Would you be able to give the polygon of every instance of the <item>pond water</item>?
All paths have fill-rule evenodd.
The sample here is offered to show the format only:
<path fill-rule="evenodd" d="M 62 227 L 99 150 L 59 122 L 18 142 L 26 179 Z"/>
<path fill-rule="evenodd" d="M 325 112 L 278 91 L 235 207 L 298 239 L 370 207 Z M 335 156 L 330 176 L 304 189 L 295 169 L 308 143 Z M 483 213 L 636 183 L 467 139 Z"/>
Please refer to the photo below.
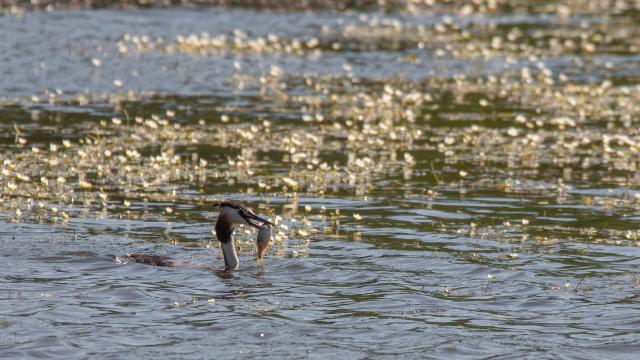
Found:
<path fill-rule="evenodd" d="M 640 348 L 640 274 L 640 32 L 638 3 L 623 0 L 605 8 L 600 2 L 541 2 L 535 6 L 515 1 L 474 1 L 466 5 L 412 1 L 333 8 L 328 2 L 287 10 L 283 2 L 240 2 L 243 6 L 130 7 L 23 9 L 0 4 L 0 241 L 0 355 L 4 358 L 375 358 L 636 358 Z M 218 210 L 211 204 L 220 199 L 238 200 L 277 223 L 272 243 L 263 265 L 255 262 L 255 231 L 236 230 L 241 270 L 227 273 L 212 229 Z M 128 262 L 127 254 L 135 252 L 168 256 L 183 261 L 184 267 L 164 268 Z"/>

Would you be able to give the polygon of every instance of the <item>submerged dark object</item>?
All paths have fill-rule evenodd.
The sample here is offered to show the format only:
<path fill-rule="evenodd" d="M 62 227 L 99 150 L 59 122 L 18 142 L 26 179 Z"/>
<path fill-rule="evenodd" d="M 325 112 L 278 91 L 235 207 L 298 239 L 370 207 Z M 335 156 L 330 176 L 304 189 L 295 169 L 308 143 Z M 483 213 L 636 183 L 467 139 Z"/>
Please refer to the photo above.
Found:
<path fill-rule="evenodd" d="M 143 254 L 133 253 L 128 255 L 130 261 L 138 263 L 141 263 L 156 266 L 163 266 L 172 267 L 177 265 L 176 261 L 167 257 L 162 256 Z"/>
<path fill-rule="evenodd" d="M 221 244 L 226 270 L 234 270 L 238 268 L 239 262 L 236 252 L 233 240 L 233 232 L 238 225 L 247 225 L 259 229 L 257 240 L 258 249 L 257 258 L 262 259 L 263 255 L 267 248 L 271 235 L 271 228 L 274 224 L 268 220 L 258 216 L 250 209 L 237 202 L 227 201 L 216 203 L 213 206 L 219 206 L 220 212 L 215 225 L 215 229 L 216 235 Z M 170 267 L 179 266 L 181 263 L 168 257 L 153 255 L 132 253 L 128 255 L 130 261 L 140 263 L 156 266 L 166 266 Z"/>

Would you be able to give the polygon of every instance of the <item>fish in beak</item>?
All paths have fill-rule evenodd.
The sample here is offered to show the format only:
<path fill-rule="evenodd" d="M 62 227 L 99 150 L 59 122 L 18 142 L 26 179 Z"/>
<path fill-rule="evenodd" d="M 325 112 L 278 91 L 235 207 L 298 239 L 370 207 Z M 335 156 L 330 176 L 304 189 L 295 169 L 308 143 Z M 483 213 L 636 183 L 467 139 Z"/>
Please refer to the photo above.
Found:
<path fill-rule="evenodd" d="M 263 259 L 265 253 L 268 248 L 269 243 L 271 238 L 272 229 L 271 222 L 263 225 L 259 228 L 258 235 L 256 241 L 258 251 L 257 252 L 257 259 L 259 260 Z"/>

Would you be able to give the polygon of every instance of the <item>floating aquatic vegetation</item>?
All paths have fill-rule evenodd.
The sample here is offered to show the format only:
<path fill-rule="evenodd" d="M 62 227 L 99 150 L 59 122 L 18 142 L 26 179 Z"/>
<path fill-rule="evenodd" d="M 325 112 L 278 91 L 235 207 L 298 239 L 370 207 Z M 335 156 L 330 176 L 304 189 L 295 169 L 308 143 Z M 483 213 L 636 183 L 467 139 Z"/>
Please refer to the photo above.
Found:
<path fill-rule="evenodd" d="M 55 130 L 60 128 L 47 106 L 76 106 L 89 108 L 106 103 L 113 107 L 110 115 L 77 120 L 64 135 L 42 143 L 34 130 L 19 124 L 1 124 L 6 135 L 0 177 L 3 216 L 19 221 L 62 221 L 97 210 L 133 218 L 145 215 L 141 209 L 153 203 L 153 215 L 163 219 L 180 219 L 180 204 L 205 204 L 208 195 L 226 191 L 256 198 L 274 196 L 291 199 L 292 209 L 298 196 L 384 197 L 390 189 L 401 191 L 403 198 L 432 202 L 452 191 L 463 197 L 470 191 L 492 191 L 508 197 L 541 196 L 559 204 L 567 202 L 585 204 L 599 213 L 637 211 L 640 205 L 635 193 L 580 196 L 574 192 L 582 184 L 597 180 L 601 186 L 631 188 L 639 185 L 640 88 L 634 80 L 615 78 L 616 70 L 626 65 L 604 56 L 637 52 L 640 37 L 632 15 L 638 4 L 621 1 L 613 5 L 615 16 L 582 21 L 578 15 L 602 10 L 597 4 L 551 3 L 536 7 L 535 22 L 525 26 L 489 16 L 493 12 L 531 7 L 522 1 L 477 1 L 457 7 L 442 1 L 392 2 L 406 12 L 344 17 L 333 27 L 323 25 L 305 39 L 270 34 L 256 36 L 240 30 L 225 34 L 199 33 L 168 39 L 126 34 L 115 44 L 121 53 L 136 51 L 204 55 L 243 54 L 322 57 L 329 52 L 369 50 L 398 50 L 410 64 L 441 59 L 500 59 L 498 69 L 479 74 L 471 71 L 428 72 L 421 78 L 358 76 L 357 65 L 345 63 L 340 74 L 292 74 L 275 60 L 260 72 L 248 71 L 234 59 L 235 74 L 228 81 L 240 89 L 253 88 L 255 108 L 248 110 L 227 98 L 196 116 L 188 106 L 141 110 L 147 102 L 162 101 L 162 97 L 130 91 L 125 78 L 112 78 L 116 93 L 68 95 L 59 88 L 24 99 L 3 99 L 2 107 L 15 109 L 26 103 L 43 105 L 28 115 Z M 479 219 L 474 226 L 450 218 L 437 225 L 444 231 L 514 241 L 555 242 L 536 233 L 539 225 L 520 218 L 489 224 L 496 219 Z M 447 14 L 422 23 L 415 22 L 409 13 L 441 11 Z M 636 240 L 634 228 L 614 232 L 614 239 L 624 245 Z M 366 226 L 368 216 L 360 212 L 332 217 Z M 293 211 L 287 215 L 299 223 L 323 224 L 322 218 L 304 217 Z M 306 238 L 312 234 L 308 229 L 294 227 L 280 236 Z M 595 82 L 581 75 L 596 71 L 612 74 Z M 91 66 L 104 68 L 103 59 L 91 56 Z M 312 207 L 300 206 L 308 214 Z M 598 240 L 606 233 L 598 229 Z"/>
<path fill-rule="evenodd" d="M 180 112 L 170 109 L 162 115 L 113 117 L 96 128 L 87 123 L 85 136 L 20 151 L 29 141 L 28 130 L 15 129 L 20 136 L 13 149 L 8 147 L 2 169 L 3 194 L 11 199 L 2 205 L 18 219 L 33 217 L 61 221 L 70 215 L 58 211 L 77 204 L 114 210 L 122 203 L 127 210 L 133 201 L 177 202 L 195 200 L 185 195 L 191 189 L 199 189 L 213 182 L 225 182 L 246 193 L 304 193 L 319 196 L 346 192 L 360 197 L 382 191 L 375 183 L 396 173 L 403 173 L 405 179 L 420 175 L 433 180 L 432 171 L 415 171 L 415 167 L 424 168 L 424 158 L 413 155 L 426 152 L 443 159 L 443 167 L 435 172 L 436 184 L 458 187 L 489 188 L 513 194 L 539 193 L 563 195 L 568 189 L 564 182 L 580 177 L 600 176 L 601 172 L 635 174 L 639 165 L 635 157 L 640 139 L 636 128 L 638 87 L 571 83 L 545 84 L 544 78 L 523 77 L 516 73 L 497 78 L 477 79 L 458 78 L 452 81 L 430 78 L 427 91 L 422 83 L 388 81 L 383 85 L 370 84 L 345 86 L 341 77 L 321 77 L 310 75 L 302 79 L 266 75 L 256 83 L 302 82 L 308 91 L 283 99 L 265 94 L 276 106 L 300 108 L 299 125 L 232 120 L 234 109 L 228 108 L 214 121 L 185 122 Z M 461 118 L 456 109 L 472 101 L 478 93 L 490 94 L 492 112 L 475 119 Z M 590 205 L 606 208 L 638 208 L 635 198 L 606 197 L 591 197 Z M 239 148 L 236 156 L 211 158 L 195 150 L 203 144 L 215 148 Z M 442 104 L 455 90 L 457 97 L 446 111 L 439 109 L 437 115 L 428 109 Z M 553 181 L 538 179 L 541 166 L 556 172 L 558 179 Z M 290 169 L 270 174 L 263 169 L 274 160 Z M 508 106 L 546 109 L 527 113 L 511 113 Z M 625 175 L 623 179 L 609 178 L 614 182 L 636 184 L 639 177 Z M 470 127 L 451 128 L 450 123 L 473 121 Z M 619 125 L 603 131 L 601 122 L 605 119 Z M 327 161 L 334 154 L 345 152 L 345 157 Z M 173 207 L 163 206 L 165 215 L 172 216 Z M 499 121 L 506 125 L 492 128 L 489 121 Z M 480 164 L 476 169 L 465 167 L 469 164 Z"/>
<path fill-rule="evenodd" d="M 213 36 L 205 32 L 199 35 L 193 34 L 186 36 L 177 36 L 175 41 L 168 41 L 160 37 L 153 39 L 147 36 L 142 36 L 127 34 L 117 44 L 119 52 L 125 54 L 134 50 L 140 52 L 159 51 L 171 54 L 176 53 L 199 55 L 223 55 L 227 53 L 244 53 L 267 54 L 281 53 L 299 55 L 307 54 L 317 56 L 321 54 L 319 47 L 319 40 L 315 38 L 305 40 L 281 38 L 274 34 L 263 37 L 249 38 L 247 34 L 237 29 L 232 35 L 221 34 Z"/>

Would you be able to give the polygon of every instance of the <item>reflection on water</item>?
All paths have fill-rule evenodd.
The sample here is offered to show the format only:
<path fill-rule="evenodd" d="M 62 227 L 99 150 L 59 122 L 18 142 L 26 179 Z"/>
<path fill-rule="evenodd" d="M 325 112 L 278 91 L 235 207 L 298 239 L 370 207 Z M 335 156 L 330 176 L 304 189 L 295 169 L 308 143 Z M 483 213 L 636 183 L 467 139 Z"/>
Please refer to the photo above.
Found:
<path fill-rule="evenodd" d="M 336 11 L 324 2 L 312 11 L 282 11 L 280 1 L 253 6 L 34 11 L 8 10 L 0 19 L 0 44 L 0 238 L 4 268 L 1 280 L 0 353 L 7 358 L 66 357 L 202 358 L 203 354 L 225 357 L 394 357 L 399 355 L 460 358 L 540 356 L 631 357 L 638 351 L 636 327 L 640 226 L 638 182 L 639 107 L 637 4 L 622 1 L 604 9 L 594 4 L 543 4 L 538 8 L 514 0 L 464 5 L 394 2 L 382 7 L 366 2 L 348 11 Z M 211 231 L 216 215 L 214 199 L 238 199 L 278 223 L 265 264 L 256 263 L 253 231 L 237 232 L 241 271 L 225 273 L 220 251 Z M 128 263 L 126 254 L 136 252 L 169 256 L 186 265 L 179 268 L 162 268 Z"/>

